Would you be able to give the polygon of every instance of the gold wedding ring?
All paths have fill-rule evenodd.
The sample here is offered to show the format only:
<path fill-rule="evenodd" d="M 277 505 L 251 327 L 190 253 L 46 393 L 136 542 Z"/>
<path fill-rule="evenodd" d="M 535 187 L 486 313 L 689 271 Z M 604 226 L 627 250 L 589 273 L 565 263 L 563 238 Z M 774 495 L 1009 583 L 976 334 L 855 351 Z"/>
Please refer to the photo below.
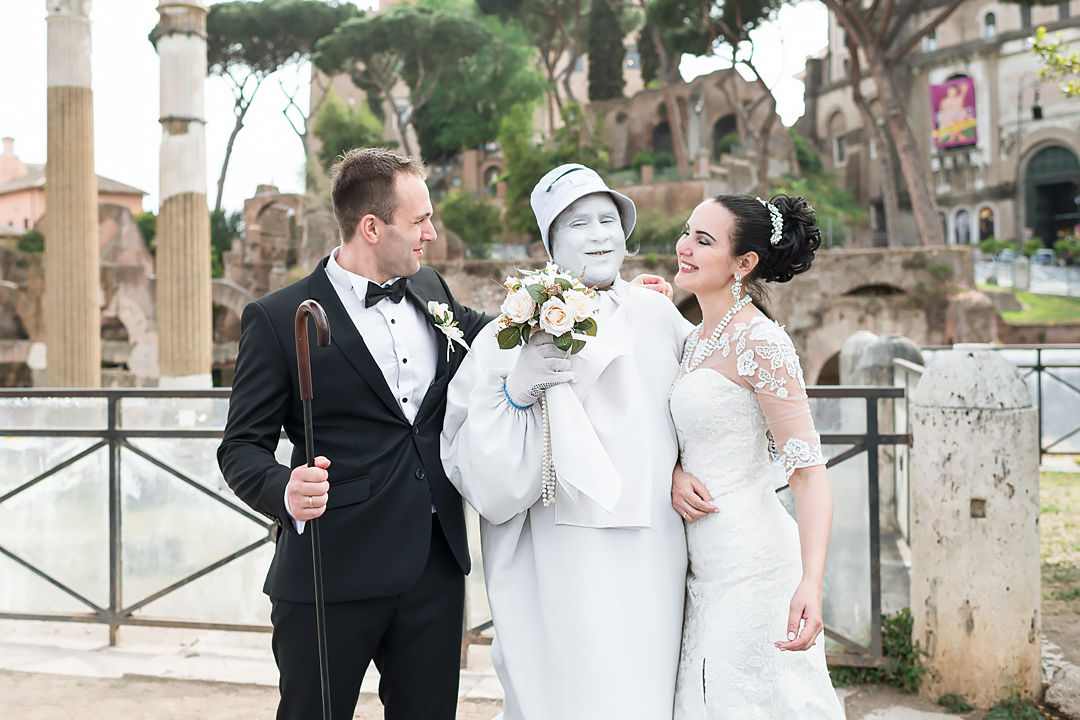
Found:
<path fill-rule="evenodd" d="M 311 496 L 307 496 L 307 508 L 309 509 L 313 509 L 314 505 L 313 504 L 312 498 Z"/>

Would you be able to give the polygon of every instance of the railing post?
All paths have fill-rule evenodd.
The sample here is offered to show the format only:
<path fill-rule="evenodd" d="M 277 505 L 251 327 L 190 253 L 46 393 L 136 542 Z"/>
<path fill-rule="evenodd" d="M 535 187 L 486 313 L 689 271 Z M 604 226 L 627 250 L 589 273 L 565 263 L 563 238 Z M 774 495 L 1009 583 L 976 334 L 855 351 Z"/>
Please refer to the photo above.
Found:
<path fill-rule="evenodd" d="M 879 484 L 879 456 L 878 399 L 876 395 L 871 394 L 866 397 L 866 445 L 868 480 L 870 577 L 872 634 L 871 639 L 872 657 L 881 657 L 883 652 L 882 641 L 880 541 Z"/>
<path fill-rule="evenodd" d="M 1043 436 L 1043 407 L 1044 403 L 1042 381 L 1044 368 L 1042 360 L 1042 348 L 1036 348 L 1036 364 L 1035 371 L 1037 391 L 1036 394 L 1036 401 L 1038 405 L 1038 443 L 1040 451 L 1040 463 L 1045 450 Z"/>
<path fill-rule="evenodd" d="M 109 445 L 109 488 L 108 492 L 109 514 L 109 644 L 116 647 L 120 622 L 120 613 L 122 609 L 122 567 L 120 461 L 119 410 L 119 395 L 110 393 L 107 397 L 107 438 Z"/>

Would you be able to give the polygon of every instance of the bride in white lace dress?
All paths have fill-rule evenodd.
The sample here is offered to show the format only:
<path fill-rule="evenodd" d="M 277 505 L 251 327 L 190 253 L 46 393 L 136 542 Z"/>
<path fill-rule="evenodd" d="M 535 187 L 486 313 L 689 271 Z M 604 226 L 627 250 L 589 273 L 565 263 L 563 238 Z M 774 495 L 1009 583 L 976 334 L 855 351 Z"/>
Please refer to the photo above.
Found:
<path fill-rule="evenodd" d="M 810 416 L 803 376 L 795 350 L 785 330 L 755 308 L 744 288 L 759 289 L 763 280 L 785 282 L 809 267 L 820 239 L 813 212 L 803 199 L 780 195 L 767 202 L 748 196 L 721 196 L 696 207 L 677 246 L 681 269 L 674 282 L 698 296 L 704 320 L 685 345 L 682 373 L 672 388 L 670 404 L 679 439 L 681 461 L 673 476 L 672 505 L 685 518 L 689 559 L 685 621 L 675 703 L 675 720 L 831 720 L 845 717 L 827 674 L 822 637 L 822 583 L 832 515 L 832 499 L 819 439 Z M 796 525 L 774 492 L 790 483 L 799 521 Z"/>

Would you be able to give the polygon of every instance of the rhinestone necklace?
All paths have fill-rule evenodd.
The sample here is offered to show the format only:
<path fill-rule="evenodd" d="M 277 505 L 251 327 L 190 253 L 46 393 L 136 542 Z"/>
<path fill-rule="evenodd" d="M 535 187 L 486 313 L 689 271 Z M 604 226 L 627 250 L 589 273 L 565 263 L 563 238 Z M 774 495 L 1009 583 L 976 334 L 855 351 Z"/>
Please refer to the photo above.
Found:
<path fill-rule="evenodd" d="M 743 295 L 727 312 L 718 324 L 709 338 L 702 342 L 701 335 L 703 324 L 699 324 L 696 332 L 691 335 L 692 344 L 684 354 L 682 369 L 684 375 L 688 374 L 697 368 L 709 357 L 719 349 L 720 345 L 719 338 L 724 330 L 738 312 L 753 300 L 749 295 Z"/>

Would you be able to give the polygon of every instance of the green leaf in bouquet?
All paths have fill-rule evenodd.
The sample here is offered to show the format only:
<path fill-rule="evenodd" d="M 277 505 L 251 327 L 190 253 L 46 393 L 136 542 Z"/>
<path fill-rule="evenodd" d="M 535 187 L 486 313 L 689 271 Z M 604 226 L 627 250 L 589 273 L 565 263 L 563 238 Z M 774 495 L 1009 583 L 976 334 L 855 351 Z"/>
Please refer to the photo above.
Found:
<path fill-rule="evenodd" d="M 526 286 L 526 288 L 531 297 L 538 305 L 542 305 L 548 298 L 543 286 L 539 284 L 534 284 Z"/>
<path fill-rule="evenodd" d="M 569 280 L 559 277 L 561 278 L 556 278 L 556 282 L 562 289 L 564 291 L 571 289 L 572 284 Z"/>
<path fill-rule="evenodd" d="M 584 320 L 579 322 L 574 325 L 574 330 L 580 333 L 595 337 L 598 329 L 597 324 L 593 318 L 587 318 Z"/>
<path fill-rule="evenodd" d="M 521 331 L 520 335 L 522 344 L 528 343 L 532 331 L 532 327 L 527 324 L 521 325 Z"/>
<path fill-rule="evenodd" d="M 516 325 L 511 325 L 500 331 L 497 336 L 498 344 L 501 349 L 512 349 L 522 343 L 521 327 Z"/>
<path fill-rule="evenodd" d="M 573 343 L 571 347 L 571 354 L 576 354 L 582 350 L 585 346 L 585 342 L 580 340 L 573 340 Z"/>
<path fill-rule="evenodd" d="M 571 349 L 573 342 L 573 340 L 570 332 L 567 332 L 554 338 L 554 345 L 561 350 L 565 351 Z"/>

